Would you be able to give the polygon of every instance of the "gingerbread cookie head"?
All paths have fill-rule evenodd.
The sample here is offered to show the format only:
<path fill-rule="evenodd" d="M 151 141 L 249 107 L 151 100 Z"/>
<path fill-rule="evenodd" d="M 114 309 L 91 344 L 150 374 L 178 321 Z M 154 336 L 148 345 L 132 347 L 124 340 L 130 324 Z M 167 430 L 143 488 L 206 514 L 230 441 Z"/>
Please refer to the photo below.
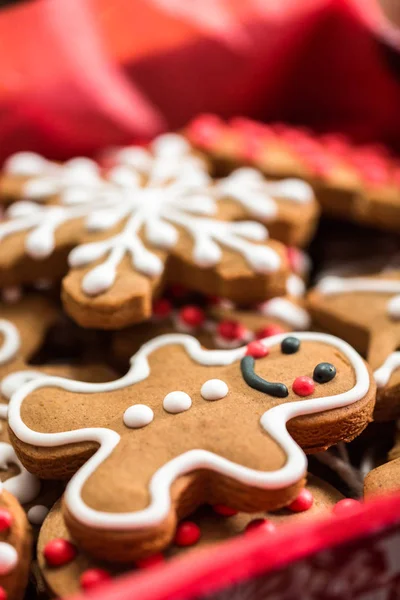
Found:
<path fill-rule="evenodd" d="M 315 519 L 329 513 L 338 501 L 344 497 L 334 488 L 321 479 L 308 475 L 307 484 L 291 506 L 276 513 L 268 513 L 262 512 L 254 514 L 240 513 L 221 505 L 202 507 L 187 519 L 178 524 L 173 541 L 162 554 L 155 555 L 136 563 L 135 568 L 140 569 L 172 558 L 205 548 L 209 548 L 220 542 L 247 534 L 257 529 L 263 530 L 267 539 L 281 525 L 293 527 L 300 521 Z M 101 589 L 102 584 L 119 575 L 132 570 L 132 564 L 126 565 L 105 563 L 95 558 L 77 546 L 66 525 L 62 512 L 61 502 L 57 502 L 46 519 L 41 529 L 38 543 L 37 554 L 40 573 L 50 591 L 57 597 L 65 597 L 97 587 Z"/>
<path fill-rule="evenodd" d="M 2 515 L 2 522 L 0 534 L 0 591 L 7 600 L 22 600 L 27 585 L 30 566 L 31 554 L 31 534 L 29 525 L 24 511 L 13 495 L 0 487 L 0 508 Z"/>
<path fill-rule="evenodd" d="M 339 336 L 345 339 L 367 358 L 368 362 L 375 369 L 379 368 L 391 353 L 395 351 L 400 343 L 400 274 L 396 271 L 363 277 L 344 278 L 333 276 L 324 278 L 319 283 L 310 293 L 308 297 L 308 305 L 313 321 L 316 326 Z"/>
<path fill-rule="evenodd" d="M 204 502 L 220 502 L 248 512 L 285 506 L 296 495 L 306 468 L 305 455 L 291 436 L 308 451 L 314 451 L 356 436 L 368 422 L 374 404 L 375 386 L 365 363 L 350 346 L 334 337 L 315 333 L 299 333 L 294 336 L 275 336 L 235 350 L 204 350 L 194 338 L 184 335 L 161 336 L 145 344 L 132 359 L 130 371 L 119 380 L 103 384 L 82 383 L 60 378 L 37 379 L 14 392 L 9 409 L 9 423 L 13 442 L 22 461 L 28 469 L 45 478 L 69 477 L 77 471 L 68 486 L 65 498 L 65 517 L 73 535 L 85 547 L 106 559 L 128 561 L 138 556 L 152 553 L 166 545 L 173 534 L 177 514 L 185 514 Z M 123 541 L 128 539 L 134 541 L 127 549 Z"/>

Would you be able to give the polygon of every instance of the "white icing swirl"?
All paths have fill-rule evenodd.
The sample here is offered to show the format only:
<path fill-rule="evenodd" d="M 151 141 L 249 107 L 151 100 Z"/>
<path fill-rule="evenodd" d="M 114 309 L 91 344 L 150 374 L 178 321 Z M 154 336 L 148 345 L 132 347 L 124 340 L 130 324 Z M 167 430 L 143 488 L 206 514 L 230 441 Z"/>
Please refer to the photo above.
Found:
<path fill-rule="evenodd" d="M 390 354 L 383 364 L 374 373 L 374 377 L 378 388 L 383 388 L 388 384 L 393 372 L 400 368 L 400 351 Z"/>

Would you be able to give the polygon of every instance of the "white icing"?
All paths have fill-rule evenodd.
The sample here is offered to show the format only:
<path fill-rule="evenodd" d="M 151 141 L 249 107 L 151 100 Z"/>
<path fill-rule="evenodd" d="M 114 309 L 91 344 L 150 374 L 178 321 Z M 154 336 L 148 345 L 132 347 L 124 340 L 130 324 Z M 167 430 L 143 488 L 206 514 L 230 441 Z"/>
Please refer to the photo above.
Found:
<path fill-rule="evenodd" d="M 118 267 L 126 254 L 130 257 L 133 268 L 149 277 L 161 276 L 164 266 L 154 249 L 172 249 L 177 242 L 179 228 L 183 228 L 193 240 L 193 259 L 201 267 L 208 268 L 217 264 L 222 258 L 222 248 L 227 248 L 241 255 L 255 272 L 271 273 L 279 269 L 281 260 L 277 252 L 269 246 L 256 243 L 268 240 L 268 232 L 264 226 L 254 221 L 228 222 L 214 219 L 220 201 L 228 196 L 245 208 L 251 218 L 273 219 L 280 201 L 303 204 L 312 198 L 311 188 L 302 182 L 290 179 L 277 182 L 267 182 L 259 172 L 249 169 L 240 169 L 213 185 L 202 160 L 192 154 L 187 141 L 175 134 L 167 134 L 156 139 L 151 146 L 152 153 L 144 148 L 125 148 L 114 154 L 115 166 L 103 178 L 96 164 L 87 159 L 75 159 L 62 165 L 43 160 L 41 172 L 28 179 L 24 190 L 26 198 L 38 200 L 53 194 L 58 194 L 58 205 L 41 205 L 28 201 L 16 203 L 8 210 L 9 220 L 0 225 L 0 240 L 19 232 L 26 232 L 25 249 L 28 255 L 36 259 L 43 259 L 53 252 L 55 245 L 55 235 L 60 225 L 83 217 L 88 231 L 108 231 L 121 224 L 121 231 L 103 240 L 79 245 L 70 253 L 69 260 L 70 266 L 79 267 L 102 261 L 82 278 L 82 290 L 88 295 L 97 295 L 105 292 L 114 284 Z"/>
<path fill-rule="evenodd" d="M 374 377 L 378 388 L 384 387 L 388 384 L 391 377 L 394 371 L 400 368 L 400 351 L 390 354 L 383 364 L 374 373 Z"/>
<path fill-rule="evenodd" d="M 166 411 L 170 413 L 175 414 L 186 411 L 191 407 L 192 403 L 190 396 L 186 393 L 182 391 L 173 391 L 166 395 L 163 401 L 163 406 Z"/>
<path fill-rule="evenodd" d="M 16 304 L 22 297 L 23 291 L 22 293 L 22 288 L 19 286 L 13 286 L 11 287 L 3 288 L 1 291 L 1 295 L 2 301 L 6 303 L 7 304 Z"/>
<path fill-rule="evenodd" d="M 12 175 L 23 176 L 31 176 L 40 175 L 46 167 L 47 161 L 41 155 L 31 152 L 18 152 L 7 159 L 3 166 L 4 173 Z"/>
<path fill-rule="evenodd" d="M 140 428 L 145 426 L 152 422 L 154 418 L 154 414 L 152 409 L 146 405 L 140 404 L 135 405 L 131 406 L 124 412 L 123 421 L 126 426 L 130 428 Z"/>
<path fill-rule="evenodd" d="M 30 523 L 34 525 L 42 525 L 49 511 L 47 507 L 43 505 L 33 505 L 27 512 L 27 516 Z"/>
<path fill-rule="evenodd" d="M 25 504 L 34 500 L 40 492 L 40 481 L 38 478 L 27 471 L 18 458 L 11 444 L 3 442 L 0 442 L 0 469 L 6 470 L 11 465 L 16 465 L 20 472 L 16 475 L 8 479 L 1 486 L 15 496 L 21 504 Z"/>
<path fill-rule="evenodd" d="M 311 323 L 310 316 L 306 310 L 287 299 L 282 297 L 276 297 L 260 305 L 259 306 L 259 311 L 266 317 L 277 319 L 299 330 L 304 330 L 308 329 Z"/>
<path fill-rule="evenodd" d="M 0 542 L 0 575 L 6 575 L 14 569 L 18 562 L 18 555 L 16 550 L 13 546 L 8 543 L 4 542 Z"/>
<path fill-rule="evenodd" d="M 20 347 L 20 338 L 19 333 L 17 329 L 14 324 L 7 320 L 0 319 L 0 332 L 3 336 L 3 342 L 0 348 L 0 364 L 4 364 L 14 357 L 18 351 Z"/>
<path fill-rule="evenodd" d="M 201 395 L 204 399 L 209 400 L 218 400 L 224 398 L 228 393 L 229 389 L 226 383 L 219 379 L 212 379 L 207 381 L 202 385 L 201 390 Z"/>
<path fill-rule="evenodd" d="M 372 293 L 395 294 L 397 295 L 389 301 L 387 305 L 387 310 L 388 316 L 395 320 L 400 319 L 400 281 L 387 279 L 375 278 L 364 278 L 360 277 L 350 278 L 343 278 L 336 276 L 328 276 L 320 280 L 316 287 L 323 295 L 336 295 L 344 293 L 361 292 Z"/>
<path fill-rule="evenodd" d="M 264 178 L 260 171 L 248 167 L 235 170 L 227 177 L 219 181 L 215 186 L 217 194 L 228 196 L 240 202 L 255 216 L 262 219 L 273 219 L 277 216 L 279 203 L 277 199 L 298 204 L 303 204 L 311 202 L 314 197 L 311 186 L 299 179 L 287 179 L 279 181 L 269 181 Z"/>
<path fill-rule="evenodd" d="M 297 275 L 292 274 L 287 278 L 286 287 L 287 292 L 290 296 L 297 297 L 303 297 L 306 290 L 304 281 Z"/>
<path fill-rule="evenodd" d="M 4 377 L 0 382 L 0 392 L 5 398 L 9 400 L 16 389 L 17 389 L 26 383 L 35 379 L 39 377 L 43 377 L 43 373 L 39 371 L 31 370 L 23 370 L 14 372 Z"/>
<path fill-rule="evenodd" d="M 260 420 L 261 426 L 283 449 L 287 457 L 284 466 L 273 472 L 259 471 L 240 465 L 206 450 L 196 449 L 185 452 L 165 464 L 152 476 L 149 486 L 150 501 L 147 508 L 135 512 L 119 513 L 110 513 L 93 509 L 83 501 L 82 490 L 86 482 L 103 462 L 110 456 L 121 439 L 118 433 L 105 427 L 95 427 L 55 433 L 42 433 L 30 429 L 21 418 L 21 408 L 25 399 L 35 390 L 46 387 L 55 387 L 75 393 L 104 393 L 126 388 L 146 379 L 150 374 L 149 355 L 161 347 L 180 344 L 194 361 L 204 366 L 221 366 L 239 362 L 246 352 L 246 347 L 233 350 L 205 350 L 195 338 L 180 334 L 160 336 L 146 343 L 131 359 L 131 366 L 127 374 L 118 380 L 106 383 L 86 383 L 55 377 L 41 378 L 28 383 L 16 391 L 11 400 L 9 408 L 9 424 L 14 433 L 22 442 L 40 447 L 57 447 L 69 444 L 93 441 L 99 445 L 99 449 L 78 471 L 69 482 L 65 495 L 65 502 L 73 517 L 90 527 L 105 529 L 127 530 L 157 525 L 167 517 L 171 506 L 170 487 L 175 480 L 185 474 L 200 468 L 213 470 L 247 485 L 265 489 L 280 489 L 297 482 L 306 473 L 307 461 L 305 454 L 288 433 L 286 423 L 297 416 L 315 414 L 353 404 L 365 396 L 370 388 L 369 372 L 362 358 L 349 344 L 331 335 L 311 332 L 297 332 L 296 336 L 302 341 L 311 341 L 323 343 L 335 348 L 344 355 L 354 369 L 355 384 L 350 390 L 331 396 L 283 403 L 265 411 Z M 281 343 L 287 333 L 263 339 L 262 343 L 268 347 Z"/>

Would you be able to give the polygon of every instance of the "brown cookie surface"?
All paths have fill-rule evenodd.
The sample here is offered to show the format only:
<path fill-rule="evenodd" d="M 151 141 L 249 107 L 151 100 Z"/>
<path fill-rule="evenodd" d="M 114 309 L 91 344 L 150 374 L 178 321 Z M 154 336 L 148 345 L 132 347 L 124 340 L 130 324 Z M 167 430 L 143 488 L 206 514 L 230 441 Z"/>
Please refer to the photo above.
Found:
<path fill-rule="evenodd" d="M 398 231 L 400 223 L 399 180 L 399 158 L 391 156 L 386 148 L 376 145 L 357 146 L 341 134 L 318 135 L 304 128 L 297 128 L 282 124 L 264 124 L 241 118 L 231 119 L 227 124 L 214 115 L 203 115 L 193 120 L 184 132 L 193 145 L 207 155 L 218 171 L 227 172 L 242 164 L 255 166 L 268 176 L 277 177 L 300 177 L 312 185 L 324 213 L 387 230 Z"/>
<path fill-rule="evenodd" d="M 327 513 L 343 496 L 334 488 L 322 480 L 308 475 L 307 490 L 312 493 L 313 501 L 311 508 L 302 512 L 295 512 L 285 509 L 277 513 L 260 513 L 252 514 L 238 513 L 228 517 L 223 517 L 209 507 L 203 507 L 189 517 L 190 522 L 195 524 L 199 529 L 200 538 L 194 545 L 178 546 L 175 542 L 165 549 L 164 556 L 168 558 L 184 554 L 189 551 L 194 552 L 199 549 L 243 534 L 247 526 L 256 519 L 265 519 L 277 525 L 290 524 L 294 526 L 299 521 L 312 519 Z M 62 539 L 73 544 L 73 539 L 64 521 L 60 502 L 58 502 L 47 518 L 41 530 L 38 546 L 38 561 L 41 573 L 50 592 L 57 596 L 69 596 L 82 590 L 82 584 L 87 576 L 88 570 L 101 569 L 113 577 L 131 570 L 133 566 L 115 565 L 97 560 L 79 548 L 71 561 L 58 567 L 51 567 L 45 559 L 45 549 L 49 542 L 55 539 Z"/>
<path fill-rule="evenodd" d="M 144 345 L 132 360 L 130 372 L 121 379 L 109 384 L 85 384 L 63 381 L 32 382 L 31 388 L 13 396 L 10 413 L 11 437 L 19 457 L 28 469 L 45 478 L 69 477 L 78 470 L 65 497 L 64 512 L 68 527 L 81 545 L 99 557 L 127 561 L 142 555 L 151 554 L 167 545 L 172 537 L 176 520 L 206 502 L 227 504 L 237 509 L 251 512 L 278 508 L 289 503 L 301 486 L 305 465 L 304 454 L 291 440 L 284 424 L 290 420 L 289 431 L 299 445 L 311 453 L 343 440 L 349 440 L 359 434 L 370 419 L 375 397 L 375 385 L 364 362 L 346 343 L 324 334 L 299 333 L 295 339 L 284 335 L 266 339 L 235 350 L 206 351 L 190 336 L 161 336 Z M 23 422 L 30 430 L 26 435 L 21 427 Z M 79 470 L 94 452 L 93 457 Z"/>
<path fill-rule="evenodd" d="M 3 529 L 0 533 L 0 586 L 6 592 L 8 600 L 22 600 L 28 580 L 31 556 L 31 531 L 24 511 L 15 498 L 8 491 L 4 490 L 0 493 L 0 507 L 9 520 L 10 526 Z"/>

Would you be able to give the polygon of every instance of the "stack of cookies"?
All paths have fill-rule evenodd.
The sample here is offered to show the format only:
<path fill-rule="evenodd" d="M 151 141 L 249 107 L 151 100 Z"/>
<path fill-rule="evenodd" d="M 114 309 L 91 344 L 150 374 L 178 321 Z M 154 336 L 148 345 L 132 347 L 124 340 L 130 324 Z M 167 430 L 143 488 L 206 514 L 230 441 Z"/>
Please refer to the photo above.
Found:
<path fill-rule="evenodd" d="M 362 497 L 361 479 L 368 471 L 365 494 L 400 488 L 400 458 L 374 469 L 375 461 L 360 461 L 360 470 L 349 457 L 350 444 L 373 420 L 393 424 L 400 416 L 400 270 L 395 269 L 400 223 L 400 169 L 396 160 L 380 147 L 356 148 L 340 136 L 320 136 L 280 125 L 267 126 L 237 118 L 228 123 L 208 114 L 193 121 L 183 132 L 163 134 L 147 145 L 106 150 L 97 162 L 83 157 L 58 164 L 34 153 L 22 152 L 7 159 L 0 177 L 0 198 L 5 210 L 0 226 L 0 417 L 2 421 L 0 448 L 0 600 L 20 600 L 29 584 L 28 598 L 62 597 L 108 584 L 111 578 L 134 569 L 152 568 L 173 556 L 235 536 L 260 532 L 269 537 L 283 524 L 324 514 L 334 515 Z M 355 443 L 368 454 L 374 442 L 373 425 Z M 334 217 L 358 223 L 333 225 Z M 307 473 L 313 467 L 323 478 Z"/>

